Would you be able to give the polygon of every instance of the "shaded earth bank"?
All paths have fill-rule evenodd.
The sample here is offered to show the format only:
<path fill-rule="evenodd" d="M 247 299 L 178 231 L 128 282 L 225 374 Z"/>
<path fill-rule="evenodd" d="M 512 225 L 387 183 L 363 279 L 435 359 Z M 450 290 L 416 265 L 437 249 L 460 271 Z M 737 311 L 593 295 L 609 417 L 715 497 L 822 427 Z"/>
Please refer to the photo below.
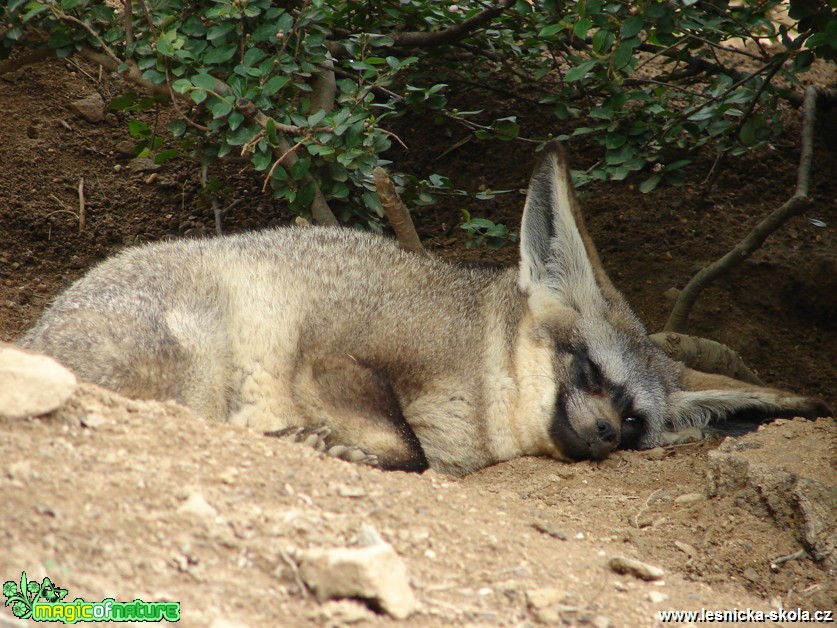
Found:
<path fill-rule="evenodd" d="M 567 465 L 540 459 L 521 459 L 457 480 L 429 472 L 421 476 L 384 472 L 324 458 L 307 449 L 228 426 L 207 423 L 173 404 L 131 401 L 84 384 L 62 409 L 40 418 L 0 422 L 0 581 L 47 577 L 70 592 L 67 599 L 180 600 L 185 625 L 530 625 L 656 626 L 660 609 L 835 609 L 836 429 L 832 421 L 777 421 L 751 435 L 647 452 L 623 452 L 604 462 Z M 191 164 L 172 162 L 155 174 L 131 167 L 127 124 L 115 116 L 90 124 L 68 108 L 71 102 L 99 91 L 108 99 L 122 89 L 118 82 L 96 82 L 96 70 L 51 61 L 0 81 L 0 340 L 13 341 L 31 324 L 54 295 L 98 260 L 132 243 L 214 232 L 212 213 L 200 196 L 197 172 Z M 816 202 L 805 216 L 793 220 L 737 271 L 708 290 L 693 312 L 691 332 L 731 344 L 766 382 L 823 398 L 836 407 L 837 187 L 835 120 L 832 115 L 818 124 L 812 195 Z M 583 197 L 591 233 L 614 280 L 652 331 L 660 328 L 672 303 L 664 295 L 728 249 L 793 190 L 797 157 L 796 112 L 789 111 L 787 142 L 728 164 L 709 193 L 701 183 L 711 165 L 711 156 L 694 164 L 689 186 L 642 195 L 626 183 L 586 187 Z M 416 118 L 400 120 L 395 130 L 411 150 L 393 149 L 394 170 L 451 175 L 457 188 L 515 190 L 469 207 L 471 212 L 516 228 L 533 156 L 527 145 L 460 143 L 467 131 Z M 403 558 L 417 603 L 407 620 L 376 613 L 357 601 L 319 602 L 303 584 L 299 565 L 306 550 L 360 546 L 370 527 Z M 514 264 L 516 250 L 465 249 L 460 224 L 462 199 L 451 197 L 415 215 L 425 245 L 451 260 Z M 261 180 L 234 164 L 220 172 L 229 199 L 242 199 L 224 224 L 228 232 L 286 223 L 261 188 Z M 472 89 L 456 97 L 501 115 L 518 114 L 525 134 L 546 133 L 554 123 L 535 105 Z M 613 556 L 634 557 L 665 571 L 656 582 L 616 573 L 608 566 Z M 569 145 L 577 168 L 595 160 L 591 146 Z M 78 230 L 78 186 L 84 178 L 86 225 Z M 13 621 L 8 607 L 0 612 L 0 624 Z"/>

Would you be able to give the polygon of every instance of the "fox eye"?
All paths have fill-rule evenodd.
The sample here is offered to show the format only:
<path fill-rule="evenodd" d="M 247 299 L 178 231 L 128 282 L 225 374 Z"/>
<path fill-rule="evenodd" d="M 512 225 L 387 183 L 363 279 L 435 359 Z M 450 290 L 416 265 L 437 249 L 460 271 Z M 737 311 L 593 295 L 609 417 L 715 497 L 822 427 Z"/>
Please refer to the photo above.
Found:
<path fill-rule="evenodd" d="M 624 422 L 631 425 L 636 426 L 640 425 L 645 422 L 645 418 L 640 415 L 635 413 L 624 417 Z"/>

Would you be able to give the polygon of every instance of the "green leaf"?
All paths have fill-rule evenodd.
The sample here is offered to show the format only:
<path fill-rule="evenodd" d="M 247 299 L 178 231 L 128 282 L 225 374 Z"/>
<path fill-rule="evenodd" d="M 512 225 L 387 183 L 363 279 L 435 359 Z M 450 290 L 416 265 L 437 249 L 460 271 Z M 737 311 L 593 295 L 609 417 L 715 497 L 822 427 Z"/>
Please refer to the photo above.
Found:
<path fill-rule="evenodd" d="M 228 118 L 228 124 L 231 130 L 235 131 L 241 124 L 244 120 L 244 115 L 237 111 L 233 111 Z"/>
<path fill-rule="evenodd" d="M 552 37 L 565 28 L 562 24 L 558 23 L 547 26 L 541 29 L 538 36 L 541 39 L 548 39 Z"/>
<path fill-rule="evenodd" d="M 221 38 L 235 30 L 236 25 L 232 22 L 222 22 L 222 23 L 211 26 L 208 31 L 206 37 L 209 41 L 213 41 L 217 39 Z"/>
<path fill-rule="evenodd" d="M 251 160 L 255 169 L 258 171 L 263 171 L 268 169 L 272 165 L 273 157 L 271 153 L 264 151 L 256 151 L 253 155 Z"/>
<path fill-rule="evenodd" d="M 233 44 L 210 48 L 203 58 L 204 63 L 215 65 L 222 64 L 230 60 L 235 54 L 238 48 Z"/>
<path fill-rule="evenodd" d="M 584 61 L 567 71 L 563 78 L 567 82 L 572 82 L 580 80 L 584 78 L 590 70 L 591 70 L 598 64 L 598 60 L 590 58 Z"/>
<path fill-rule="evenodd" d="M 159 165 L 163 164 L 172 159 L 182 156 L 181 150 L 173 149 L 169 149 L 159 152 L 154 158 L 154 163 Z"/>
<path fill-rule="evenodd" d="M 214 90 L 216 85 L 215 78 L 210 75 L 206 73 L 200 73 L 192 76 L 191 81 L 195 86 L 201 88 L 205 90 Z"/>
<path fill-rule="evenodd" d="M 622 39 L 626 39 L 634 37 L 644 28 L 644 19 L 639 15 L 633 15 L 624 21 L 620 30 L 620 35 Z"/>
<path fill-rule="evenodd" d="M 311 163 L 309 159 L 301 156 L 293 165 L 290 172 L 292 178 L 296 181 L 303 179 L 308 173 Z"/>
<path fill-rule="evenodd" d="M 575 36 L 582 39 L 586 38 L 588 32 L 593 25 L 592 21 L 588 17 L 583 17 L 575 23 L 573 28 L 573 32 Z"/>
<path fill-rule="evenodd" d="M 661 179 L 661 175 L 656 173 L 651 175 L 648 179 L 639 184 L 638 189 L 643 193 L 647 193 L 655 189 L 659 183 Z"/>
<path fill-rule="evenodd" d="M 218 99 L 216 98 L 208 104 L 208 108 L 213 115 L 214 118 L 218 118 L 226 116 L 232 111 L 233 107 L 232 103 L 227 99 Z"/>
<path fill-rule="evenodd" d="M 289 76 L 277 75 L 270 78 L 265 84 L 262 89 L 262 93 L 267 96 L 271 96 L 275 94 L 291 81 L 293 79 Z"/>
<path fill-rule="evenodd" d="M 171 86 L 173 91 L 182 94 L 187 92 L 193 88 L 193 84 L 189 79 L 183 78 L 184 79 L 179 79 L 173 82 Z"/>
<path fill-rule="evenodd" d="M 611 31 L 603 29 L 599 29 L 593 36 L 592 43 L 594 51 L 600 54 L 604 54 L 605 52 L 609 51 L 613 44 L 615 37 Z"/>
<path fill-rule="evenodd" d="M 613 54 L 611 60 L 611 67 L 615 70 L 620 70 L 629 64 L 633 56 L 633 50 L 634 48 L 631 44 L 622 42 Z"/>

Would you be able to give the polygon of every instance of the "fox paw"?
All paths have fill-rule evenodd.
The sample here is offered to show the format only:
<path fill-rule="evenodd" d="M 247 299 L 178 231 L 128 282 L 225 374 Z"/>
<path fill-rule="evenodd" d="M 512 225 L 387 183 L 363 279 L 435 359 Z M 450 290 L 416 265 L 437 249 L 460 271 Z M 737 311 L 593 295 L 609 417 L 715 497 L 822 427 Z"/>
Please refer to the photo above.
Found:
<path fill-rule="evenodd" d="M 369 454 L 357 447 L 341 445 L 336 445 L 329 448 L 326 452 L 329 455 L 345 461 L 369 465 L 374 466 L 378 466 L 378 457 L 373 454 Z"/>
<path fill-rule="evenodd" d="M 376 466 L 378 465 L 378 456 L 370 454 L 357 447 L 337 444 L 329 446 L 327 440 L 332 432 L 331 428 L 324 425 L 318 426 L 296 426 L 263 433 L 267 436 L 282 438 L 295 443 L 300 443 L 311 447 L 317 451 L 345 461 Z"/>

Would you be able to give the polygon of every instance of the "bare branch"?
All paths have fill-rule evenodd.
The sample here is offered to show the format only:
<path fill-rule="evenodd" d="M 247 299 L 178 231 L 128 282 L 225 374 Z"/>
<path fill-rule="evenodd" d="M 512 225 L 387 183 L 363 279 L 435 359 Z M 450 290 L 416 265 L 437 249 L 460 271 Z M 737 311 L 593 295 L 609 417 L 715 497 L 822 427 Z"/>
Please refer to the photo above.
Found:
<path fill-rule="evenodd" d="M 386 171 L 381 167 L 376 167 L 373 171 L 373 177 L 378 195 L 380 198 L 388 219 L 394 230 L 400 247 L 404 250 L 423 255 L 427 254 L 417 234 L 408 210 L 398 194 Z"/>
<path fill-rule="evenodd" d="M 699 371 L 719 374 L 760 386 L 766 385 L 746 365 L 737 352 L 726 345 L 709 339 L 672 332 L 662 332 L 649 336 L 668 356 L 677 361 L 682 362 L 688 367 Z"/>
<path fill-rule="evenodd" d="M 453 43 L 463 38 L 470 32 L 488 22 L 515 4 L 515 0 L 503 0 L 499 5 L 485 9 L 471 18 L 442 31 L 420 32 L 404 32 L 393 35 L 394 47 L 426 47 L 442 45 Z"/>
<path fill-rule="evenodd" d="M 803 121 L 801 137 L 801 152 L 797 176 L 797 184 L 793 195 L 782 206 L 775 210 L 753 229 L 748 235 L 723 257 L 700 270 L 688 283 L 681 292 L 664 327 L 664 331 L 683 331 L 690 312 L 699 294 L 715 279 L 738 265 L 754 251 L 758 249 L 770 235 L 792 217 L 801 213 L 810 205 L 811 200 L 808 196 L 810 173 L 813 150 L 813 133 L 816 116 L 817 87 L 809 86 L 805 91 L 803 109 Z"/>

